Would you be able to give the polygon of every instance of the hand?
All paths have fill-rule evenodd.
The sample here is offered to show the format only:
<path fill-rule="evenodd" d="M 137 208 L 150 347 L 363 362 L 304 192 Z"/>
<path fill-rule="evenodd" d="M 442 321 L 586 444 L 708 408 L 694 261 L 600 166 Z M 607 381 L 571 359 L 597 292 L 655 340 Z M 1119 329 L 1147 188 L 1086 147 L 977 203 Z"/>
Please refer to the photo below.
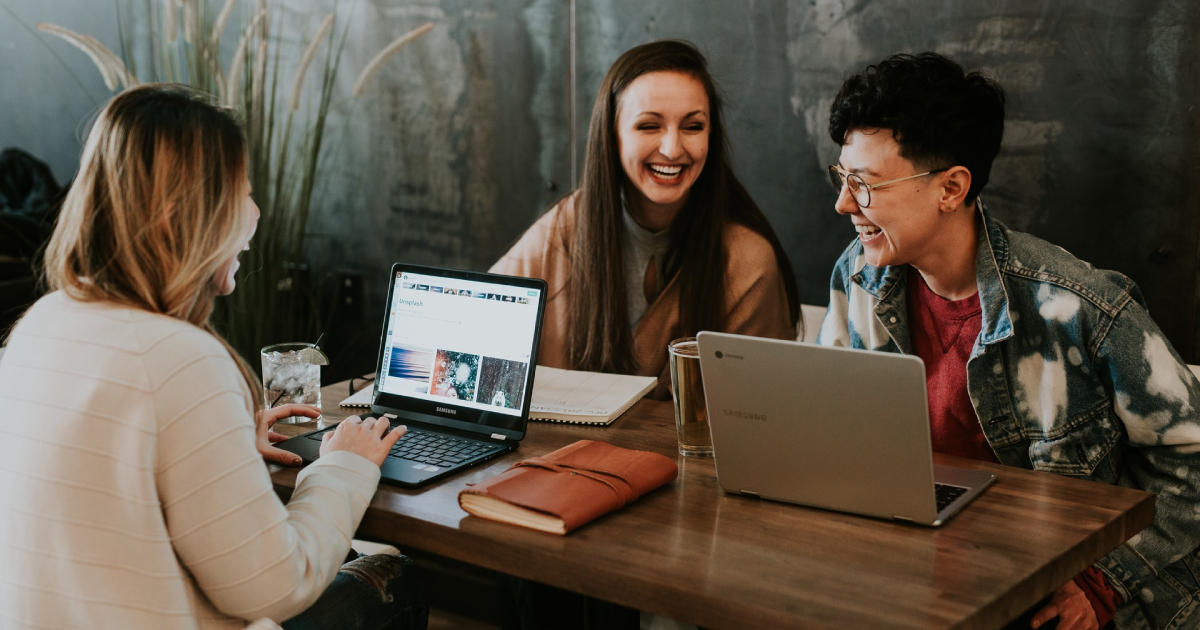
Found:
<path fill-rule="evenodd" d="M 1049 603 L 1034 615 L 1031 621 L 1031 628 L 1037 629 L 1052 618 L 1058 617 L 1059 621 L 1056 630 L 1099 630 L 1099 624 L 1091 604 L 1086 595 L 1074 581 L 1071 581 L 1055 590 Z"/>
<path fill-rule="evenodd" d="M 320 416 L 320 410 L 312 406 L 296 404 L 287 404 L 259 411 L 255 416 L 256 432 L 256 446 L 264 460 L 278 464 L 298 466 L 303 462 L 299 455 L 276 448 L 272 444 L 288 439 L 288 437 L 270 430 L 273 425 L 281 419 L 293 416 L 302 416 L 312 418 Z"/>
<path fill-rule="evenodd" d="M 339 424 L 335 430 L 324 434 L 320 450 L 321 457 L 332 451 L 348 451 L 363 456 L 380 467 L 393 446 L 406 432 L 406 427 L 398 426 L 385 436 L 384 434 L 390 426 L 390 422 L 385 418 L 377 418 L 370 417 L 363 419 L 358 416 L 350 416 Z"/>

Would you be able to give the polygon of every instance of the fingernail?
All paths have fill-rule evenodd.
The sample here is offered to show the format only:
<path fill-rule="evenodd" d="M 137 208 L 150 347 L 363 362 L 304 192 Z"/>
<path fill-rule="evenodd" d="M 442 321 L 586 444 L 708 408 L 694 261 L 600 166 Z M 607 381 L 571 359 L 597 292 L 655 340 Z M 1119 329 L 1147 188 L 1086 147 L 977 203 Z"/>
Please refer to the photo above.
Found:
<path fill-rule="evenodd" d="M 302 459 L 298 457 L 294 457 L 296 458 L 293 458 L 292 463 L 297 465 L 301 463 Z"/>

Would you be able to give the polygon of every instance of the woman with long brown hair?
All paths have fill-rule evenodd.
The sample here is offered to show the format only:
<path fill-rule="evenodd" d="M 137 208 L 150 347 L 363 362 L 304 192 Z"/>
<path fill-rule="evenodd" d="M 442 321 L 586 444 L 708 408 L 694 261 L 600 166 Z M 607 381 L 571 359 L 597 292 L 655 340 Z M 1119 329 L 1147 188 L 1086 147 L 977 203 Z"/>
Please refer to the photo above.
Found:
<path fill-rule="evenodd" d="M 239 254 L 248 246 L 260 213 L 251 199 L 243 134 L 233 115 L 183 86 L 148 85 L 120 93 L 103 108 L 85 144 L 80 171 L 69 191 L 44 259 L 50 293 L 33 305 L 11 333 L 0 369 L 0 462 L 0 503 L 6 511 L 0 522 L 0 616 L 15 627 L 128 628 L 235 628 L 261 618 L 256 627 L 362 627 L 423 627 L 427 609 L 410 597 L 402 577 L 404 558 L 358 560 L 343 567 L 352 536 L 376 488 L 381 463 L 403 430 L 384 435 L 386 424 L 350 418 L 322 443 L 320 460 L 299 474 L 294 494 L 285 508 L 274 492 L 262 456 L 287 464 L 289 455 L 268 445 L 268 428 L 281 417 L 319 414 L 315 408 L 290 404 L 262 411 L 262 389 L 250 368 L 208 324 L 215 297 L 232 292 Z M 371 586 L 351 575 L 371 575 Z"/>
<path fill-rule="evenodd" d="M 702 54 L 687 41 L 659 41 L 635 47 L 619 57 L 602 81 L 592 111 L 581 187 L 556 203 L 490 271 L 545 279 L 549 285 L 538 362 L 551 367 L 657 376 L 656 398 L 669 397 L 668 341 L 710 330 L 795 340 L 799 312 L 798 291 L 790 265 L 774 230 L 730 168 L 720 97 Z M 504 578 L 500 594 L 505 628 L 638 627 L 637 611 L 517 578 Z"/>
<path fill-rule="evenodd" d="M 795 340 L 799 309 L 797 285 L 785 252 L 769 223 L 731 170 L 719 96 L 705 59 L 691 43 L 662 40 L 636 47 L 623 54 L 604 77 L 593 108 L 581 186 L 553 206 L 491 270 L 497 273 L 543 278 L 550 284 L 538 364 L 575 369 L 659 376 L 658 398 L 668 395 L 667 342 L 705 329 Z"/>

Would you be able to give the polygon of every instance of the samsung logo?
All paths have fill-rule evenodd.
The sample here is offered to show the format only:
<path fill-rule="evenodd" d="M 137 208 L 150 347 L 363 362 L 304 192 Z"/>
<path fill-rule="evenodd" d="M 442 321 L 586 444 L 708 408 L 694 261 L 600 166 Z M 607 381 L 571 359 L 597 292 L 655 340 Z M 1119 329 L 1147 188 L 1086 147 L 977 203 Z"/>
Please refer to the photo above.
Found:
<path fill-rule="evenodd" d="M 725 416 L 751 420 L 761 421 L 765 422 L 767 418 L 765 414 L 761 414 L 735 410 L 729 410 L 727 409 L 722 411 Z"/>
<path fill-rule="evenodd" d="M 457 409 L 452 409 L 440 407 L 435 407 L 438 412 L 454 415 L 457 413 Z"/>

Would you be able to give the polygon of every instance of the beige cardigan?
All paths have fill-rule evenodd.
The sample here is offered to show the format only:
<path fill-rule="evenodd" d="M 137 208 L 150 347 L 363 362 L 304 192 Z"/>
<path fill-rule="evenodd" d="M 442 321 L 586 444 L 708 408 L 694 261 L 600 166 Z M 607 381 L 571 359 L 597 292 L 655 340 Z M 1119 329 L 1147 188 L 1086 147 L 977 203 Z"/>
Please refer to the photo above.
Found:
<path fill-rule="evenodd" d="M 519 240 L 490 270 L 496 273 L 544 279 L 549 285 L 539 352 L 538 364 L 558 368 L 571 368 L 567 353 L 569 328 L 568 302 L 571 259 L 567 249 L 574 225 L 576 194 L 567 197 L 533 224 Z M 741 225 L 733 224 L 726 230 L 725 239 L 727 250 L 726 322 L 721 331 L 747 335 L 796 340 L 796 329 L 790 320 L 785 286 L 771 245 L 764 237 Z M 657 376 L 659 380 L 653 396 L 662 399 L 671 396 L 667 344 L 682 335 L 679 318 L 680 292 L 677 273 L 646 311 L 633 332 L 633 352 L 639 375 Z"/>
<path fill-rule="evenodd" d="M 215 337 L 183 321 L 113 304 L 80 303 L 57 291 L 39 300 L 15 329 L 0 369 L 0 628 L 243 628 L 251 618 L 283 621 L 307 609 L 333 580 L 378 483 L 380 468 L 358 454 L 331 452 L 299 473 L 292 498 L 285 507 L 275 493 L 268 471 L 255 447 L 255 429 L 245 384 L 229 354 Z"/>

